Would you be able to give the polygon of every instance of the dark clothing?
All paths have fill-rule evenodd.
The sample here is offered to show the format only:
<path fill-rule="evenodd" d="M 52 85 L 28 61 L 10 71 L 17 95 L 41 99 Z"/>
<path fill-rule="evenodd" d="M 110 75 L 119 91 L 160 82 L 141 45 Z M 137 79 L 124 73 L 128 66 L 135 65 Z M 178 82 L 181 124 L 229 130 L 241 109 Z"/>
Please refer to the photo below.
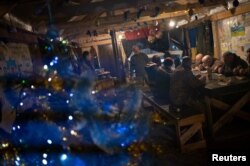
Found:
<path fill-rule="evenodd" d="M 172 75 L 170 83 L 170 95 L 171 101 L 174 105 L 179 106 L 186 105 L 189 100 L 198 98 L 202 95 L 201 93 L 204 85 L 203 84 L 203 83 L 194 76 L 191 70 L 185 70 L 182 66 L 178 66 Z"/>
<path fill-rule="evenodd" d="M 222 74 L 226 75 L 227 76 L 232 76 L 233 74 L 233 70 L 238 67 L 245 69 L 249 68 L 248 67 L 248 66 L 247 62 L 246 62 L 238 56 L 234 55 L 234 56 L 233 60 L 234 59 L 232 63 L 228 63 L 223 65 Z"/>
<path fill-rule="evenodd" d="M 155 100 L 160 103 L 163 104 L 168 104 L 169 102 L 169 97 L 170 79 L 170 73 L 166 72 L 162 67 L 159 67 L 155 65 L 150 65 L 145 68 L 148 76 L 149 84 Z"/>
<path fill-rule="evenodd" d="M 137 78 L 145 78 L 146 74 L 145 69 L 146 64 L 149 62 L 149 59 L 147 55 L 143 53 L 138 53 L 140 54 L 136 54 L 131 57 L 130 64 L 130 76 L 133 76 L 133 73 L 135 70 L 135 74 Z"/>

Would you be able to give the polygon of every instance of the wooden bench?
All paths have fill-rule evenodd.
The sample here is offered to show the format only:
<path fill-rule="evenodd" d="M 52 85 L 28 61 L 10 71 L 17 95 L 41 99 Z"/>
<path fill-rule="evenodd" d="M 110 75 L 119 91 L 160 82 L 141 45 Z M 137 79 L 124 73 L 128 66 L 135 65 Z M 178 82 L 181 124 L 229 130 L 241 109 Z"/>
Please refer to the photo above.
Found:
<path fill-rule="evenodd" d="M 197 111 L 191 110 L 181 110 L 179 113 L 178 111 L 169 109 L 169 105 L 160 105 L 155 102 L 152 97 L 148 97 L 147 95 L 143 94 L 143 107 L 150 109 L 158 113 L 162 116 L 168 121 L 171 122 L 167 124 L 174 124 L 175 126 L 177 140 L 180 148 L 181 152 L 186 152 L 201 148 L 205 148 L 206 146 L 206 142 L 204 138 L 203 133 L 202 125 L 205 119 L 205 117 L 203 113 Z M 196 139 L 191 139 L 195 136 Z"/>

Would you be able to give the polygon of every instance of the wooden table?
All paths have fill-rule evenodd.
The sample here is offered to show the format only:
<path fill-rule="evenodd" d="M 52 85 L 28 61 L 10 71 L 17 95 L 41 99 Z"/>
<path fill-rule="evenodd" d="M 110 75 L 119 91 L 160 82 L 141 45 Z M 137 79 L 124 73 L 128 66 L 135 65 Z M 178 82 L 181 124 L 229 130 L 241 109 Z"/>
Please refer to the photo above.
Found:
<path fill-rule="evenodd" d="M 212 80 L 207 83 L 205 87 L 207 96 L 206 100 L 208 104 L 208 111 L 206 119 L 210 133 L 210 134 L 214 139 L 214 134 L 220 130 L 224 125 L 232 120 L 234 116 L 235 116 L 246 119 L 246 120 L 250 120 L 250 113 L 241 111 L 241 108 L 249 101 L 250 97 L 250 80 L 246 79 L 245 80 L 241 80 L 233 79 L 232 83 L 228 85 L 219 85 L 217 80 Z M 218 108 L 218 110 L 220 110 L 224 111 L 223 115 L 215 122 L 213 122 L 212 112 L 210 111 L 214 108 Z M 234 97 L 235 96 L 239 96 L 233 101 L 225 101 L 225 99 Z"/>

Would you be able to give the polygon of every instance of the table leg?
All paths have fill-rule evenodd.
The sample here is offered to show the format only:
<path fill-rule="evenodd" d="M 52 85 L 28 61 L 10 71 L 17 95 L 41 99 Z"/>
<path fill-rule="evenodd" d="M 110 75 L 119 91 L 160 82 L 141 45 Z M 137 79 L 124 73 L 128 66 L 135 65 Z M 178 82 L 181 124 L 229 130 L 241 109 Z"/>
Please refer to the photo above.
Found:
<path fill-rule="evenodd" d="M 250 96 L 250 92 L 247 92 L 244 96 L 233 105 L 231 109 L 220 118 L 213 126 L 214 133 L 215 132 L 216 132 L 229 121 L 230 121 L 231 118 L 239 111 L 240 111 L 241 107 L 244 106 L 249 99 Z"/>
<path fill-rule="evenodd" d="M 211 109 L 211 102 L 210 98 L 206 96 L 205 99 L 205 101 L 207 109 L 205 109 L 205 113 L 206 123 L 208 131 L 209 137 L 213 139 L 214 137 L 213 125 L 213 121 Z"/>

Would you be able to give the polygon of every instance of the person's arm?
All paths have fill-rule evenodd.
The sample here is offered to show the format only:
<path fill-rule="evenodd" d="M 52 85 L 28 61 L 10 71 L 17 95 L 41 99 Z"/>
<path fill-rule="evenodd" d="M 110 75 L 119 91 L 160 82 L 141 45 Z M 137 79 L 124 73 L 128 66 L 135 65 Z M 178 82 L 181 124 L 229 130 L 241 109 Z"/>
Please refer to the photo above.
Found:
<path fill-rule="evenodd" d="M 150 61 L 148 57 L 147 54 L 143 53 L 145 62 L 147 63 L 151 62 Z"/>
<path fill-rule="evenodd" d="M 245 61 L 241 59 L 241 67 L 244 69 L 248 68 L 248 65 L 246 61 L 245 63 Z"/>

